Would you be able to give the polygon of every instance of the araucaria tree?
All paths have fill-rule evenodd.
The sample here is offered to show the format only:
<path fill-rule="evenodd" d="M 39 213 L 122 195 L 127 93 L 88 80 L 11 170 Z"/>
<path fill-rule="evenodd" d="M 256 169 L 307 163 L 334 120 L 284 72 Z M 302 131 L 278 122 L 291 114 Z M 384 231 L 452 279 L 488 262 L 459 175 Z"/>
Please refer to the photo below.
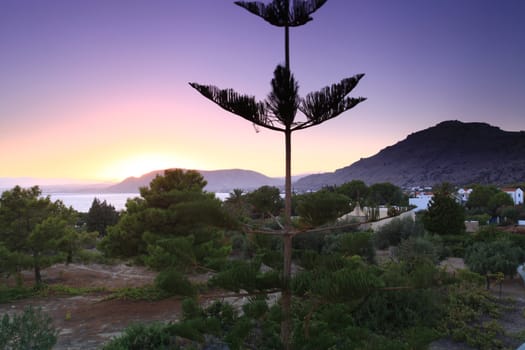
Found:
<path fill-rule="evenodd" d="M 255 97 L 239 93 L 231 89 L 221 89 L 214 86 L 189 83 L 200 93 L 226 110 L 251 122 L 255 125 L 284 133 L 285 142 L 285 206 L 284 219 L 285 223 L 282 233 L 284 247 L 283 252 L 284 258 L 283 281 L 283 301 L 284 319 L 281 332 L 283 344 L 289 344 L 290 324 L 288 320 L 291 298 L 289 284 L 291 273 L 292 239 L 294 233 L 291 224 L 291 136 L 294 131 L 303 130 L 322 123 L 336 117 L 366 99 L 361 97 L 357 98 L 348 97 L 348 95 L 358 83 L 364 74 L 360 74 L 341 80 L 340 82 L 308 94 L 302 99 L 298 94 L 299 86 L 291 72 L 289 48 L 289 28 L 301 26 L 312 20 L 311 15 L 325 4 L 327 0 L 274 0 L 269 3 L 236 1 L 235 4 L 260 17 L 272 25 L 284 28 L 285 40 L 285 61 L 284 66 L 280 64 L 276 67 L 271 84 L 272 89 L 265 101 L 257 101 Z M 300 120 L 296 119 L 298 109 L 306 117 Z"/>

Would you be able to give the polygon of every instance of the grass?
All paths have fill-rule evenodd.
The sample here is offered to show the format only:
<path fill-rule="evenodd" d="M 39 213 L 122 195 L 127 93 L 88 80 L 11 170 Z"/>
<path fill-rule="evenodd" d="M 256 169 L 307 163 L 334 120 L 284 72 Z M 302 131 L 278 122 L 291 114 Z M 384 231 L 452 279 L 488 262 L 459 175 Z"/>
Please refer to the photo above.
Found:
<path fill-rule="evenodd" d="M 104 299 L 107 300 L 116 299 L 131 300 L 138 300 L 155 301 L 165 299 L 173 295 L 156 287 L 152 285 L 147 285 L 140 287 L 128 287 L 117 289 Z"/>

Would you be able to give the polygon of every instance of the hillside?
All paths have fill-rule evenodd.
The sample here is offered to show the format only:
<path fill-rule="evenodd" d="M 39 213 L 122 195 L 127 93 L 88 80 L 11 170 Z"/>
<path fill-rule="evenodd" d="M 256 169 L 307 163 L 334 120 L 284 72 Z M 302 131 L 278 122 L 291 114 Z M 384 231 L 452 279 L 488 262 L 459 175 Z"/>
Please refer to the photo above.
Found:
<path fill-rule="evenodd" d="M 278 187 L 284 185 L 284 180 L 279 178 L 271 178 L 255 171 L 236 169 L 229 169 L 227 170 L 199 171 L 208 183 L 205 190 L 212 192 L 229 192 L 235 188 L 239 188 L 245 190 L 253 190 L 261 186 L 266 185 L 274 186 Z M 106 189 L 107 192 L 123 193 L 128 192 L 137 192 L 140 187 L 147 186 L 154 179 L 157 174 L 162 174 L 164 170 L 157 170 L 138 177 L 130 177 L 115 185 L 111 186 Z"/>
<path fill-rule="evenodd" d="M 384 149 L 372 157 L 362 159 L 346 167 L 339 169 L 332 173 L 326 173 L 307 176 L 294 183 L 295 190 L 305 190 L 316 189 L 328 185 L 338 185 L 356 179 L 362 180 L 369 184 L 381 182 L 390 182 L 399 186 L 406 187 L 437 184 L 445 181 L 460 185 L 475 183 L 504 185 L 525 180 L 525 132 L 509 132 L 485 123 L 465 123 L 458 121 L 445 121 L 433 127 L 410 134 L 406 139 Z"/>

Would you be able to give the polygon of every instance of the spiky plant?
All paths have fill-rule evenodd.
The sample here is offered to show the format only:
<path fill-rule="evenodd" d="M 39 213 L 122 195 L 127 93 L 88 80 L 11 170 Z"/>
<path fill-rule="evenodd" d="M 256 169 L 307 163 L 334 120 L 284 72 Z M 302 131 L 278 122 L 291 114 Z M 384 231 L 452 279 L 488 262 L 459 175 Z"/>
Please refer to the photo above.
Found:
<path fill-rule="evenodd" d="M 282 231 L 284 263 L 283 274 L 283 306 L 284 318 L 281 331 L 281 336 L 284 346 L 289 347 L 290 331 L 290 312 L 291 296 L 289 286 L 291 274 L 292 236 L 297 233 L 292 230 L 291 221 L 291 136 L 294 131 L 302 130 L 317 125 L 334 118 L 366 99 L 362 97 L 355 98 L 347 97 L 365 74 L 360 74 L 344 79 L 339 82 L 308 94 L 302 99 L 298 94 L 299 86 L 290 70 L 289 41 L 289 28 L 303 25 L 312 20 L 311 14 L 325 4 L 327 0 L 274 0 L 269 3 L 236 1 L 235 4 L 262 18 L 273 26 L 284 27 L 285 33 L 285 66 L 278 65 L 274 72 L 274 76 L 271 82 L 272 90 L 264 101 L 257 101 L 254 96 L 241 94 L 231 89 L 223 89 L 210 85 L 203 85 L 196 83 L 189 83 L 192 87 L 224 109 L 253 123 L 258 126 L 285 133 L 285 225 Z M 298 109 L 306 117 L 300 120 L 296 119 Z"/>

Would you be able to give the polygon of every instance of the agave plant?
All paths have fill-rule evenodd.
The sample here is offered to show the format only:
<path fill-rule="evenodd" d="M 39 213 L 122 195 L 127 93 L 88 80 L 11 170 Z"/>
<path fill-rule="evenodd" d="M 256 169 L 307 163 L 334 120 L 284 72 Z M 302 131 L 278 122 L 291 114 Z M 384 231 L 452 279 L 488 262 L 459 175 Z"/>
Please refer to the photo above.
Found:
<path fill-rule="evenodd" d="M 285 133 L 285 226 L 282 232 L 284 248 L 283 291 L 283 310 L 285 314 L 281 334 L 284 346 L 288 346 L 290 329 L 289 312 L 291 297 L 289 285 L 291 274 L 292 236 L 297 233 L 291 228 L 291 136 L 294 131 L 302 130 L 317 125 L 334 118 L 366 99 L 362 97 L 354 98 L 348 96 L 365 74 L 360 74 L 344 79 L 339 82 L 308 94 L 303 99 L 298 95 L 299 86 L 290 69 L 289 46 L 289 28 L 303 25 L 312 20 L 311 14 L 325 4 L 327 0 L 274 0 L 269 3 L 237 1 L 235 4 L 262 18 L 270 24 L 285 28 L 285 66 L 278 65 L 274 72 L 274 76 L 271 82 L 271 91 L 265 100 L 257 101 L 254 96 L 239 93 L 231 89 L 221 89 L 215 86 L 192 83 L 189 84 L 207 98 L 226 110 L 251 122 L 257 126 Z M 304 118 L 296 119 L 298 110 L 304 114 Z"/>

